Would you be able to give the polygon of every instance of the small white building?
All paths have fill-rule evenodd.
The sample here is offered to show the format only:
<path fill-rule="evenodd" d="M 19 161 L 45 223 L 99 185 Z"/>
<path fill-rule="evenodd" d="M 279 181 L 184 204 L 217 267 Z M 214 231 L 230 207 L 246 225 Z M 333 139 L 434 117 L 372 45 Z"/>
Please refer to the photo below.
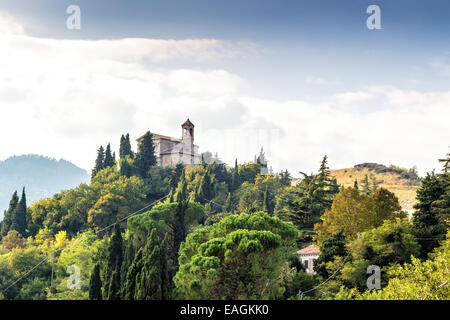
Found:
<path fill-rule="evenodd" d="M 298 257 L 299 255 L 299 260 L 303 265 L 305 268 L 307 273 L 314 274 L 315 274 L 313 267 L 314 265 L 314 260 L 318 258 L 320 254 L 320 251 L 318 247 L 313 245 L 309 246 L 297 251 Z"/>

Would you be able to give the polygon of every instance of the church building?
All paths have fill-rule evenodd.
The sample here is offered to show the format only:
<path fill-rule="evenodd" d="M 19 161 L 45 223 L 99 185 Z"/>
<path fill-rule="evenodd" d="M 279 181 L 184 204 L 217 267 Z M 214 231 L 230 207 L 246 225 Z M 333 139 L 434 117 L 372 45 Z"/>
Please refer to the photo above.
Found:
<path fill-rule="evenodd" d="M 194 124 L 189 119 L 181 125 L 182 129 L 182 135 L 181 139 L 175 138 L 153 133 L 153 143 L 158 166 L 166 167 L 171 165 L 175 166 L 177 163 L 181 163 L 185 165 L 196 165 L 201 163 L 201 157 L 198 153 L 198 146 L 194 144 Z M 143 137 L 141 137 L 136 140 L 139 144 Z"/>

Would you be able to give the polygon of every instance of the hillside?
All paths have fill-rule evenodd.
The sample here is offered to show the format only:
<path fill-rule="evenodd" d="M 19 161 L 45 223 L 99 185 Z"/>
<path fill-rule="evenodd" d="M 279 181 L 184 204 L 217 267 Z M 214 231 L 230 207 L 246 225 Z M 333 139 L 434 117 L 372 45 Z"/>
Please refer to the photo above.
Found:
<path fill-rule="evenodd" d="M 16 190 L 20 193 L 22 188 L 26 188 L 27 201 L 29 205 L 33 201 L 50 196 L 62 190 L 72 188 L 83 182 L 88 182 L 90 178 L 86 171 L 65 160 L 58 160 L 46 157 L 35 155 L 25 155 L 21 156 L 14 156 L 0 162 L 0 219 L 2 219 L 4 210 L 7 209 L 12 193 Z"/>
<path fill-rule="evenodd" d="M 416 200 L 415 199 L 416 191 L 420 185 L 420 179 L 414 169 L 405 169 L 393 166 L 388 167 L 383 165 L 372 163 L 365 163 L 357 165 L 352 168 L 341 169 L 335 170 L 331 170 L 332 175 L 336 178 L 338 183 L 347 187 L 354 185 L 355 180 L 357 180 L 360 186 L 366 175 L 367 175 L 371 184 L 374 179 L 379 187 L 383 187 L 395 193 L 399 200 L 402 206 L 406 210 L 411 210 Z"/>

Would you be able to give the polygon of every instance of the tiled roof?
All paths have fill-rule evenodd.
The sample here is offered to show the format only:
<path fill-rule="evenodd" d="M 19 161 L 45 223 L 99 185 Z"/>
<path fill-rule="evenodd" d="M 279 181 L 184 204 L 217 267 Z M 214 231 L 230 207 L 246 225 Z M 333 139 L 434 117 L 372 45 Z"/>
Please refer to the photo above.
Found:
<path fill-rule="evenodd" d="M 172 141 L 176 142 L 180 142 L 183 140 L 181 139 L 175 138 L 163 135 L 152 133 L 153 139 L 159 139 Z M 135 140 L 139 142 L 143 137 L 144 136 L 142 136 Z"/>
<path fill-rule="evenodd" d="M 320 253 L 320 251 L 318 247 L 313 245 L 311 245 L 309 246 L 297 251 L 297 254 L 302 255 L 319 255 Z"/>

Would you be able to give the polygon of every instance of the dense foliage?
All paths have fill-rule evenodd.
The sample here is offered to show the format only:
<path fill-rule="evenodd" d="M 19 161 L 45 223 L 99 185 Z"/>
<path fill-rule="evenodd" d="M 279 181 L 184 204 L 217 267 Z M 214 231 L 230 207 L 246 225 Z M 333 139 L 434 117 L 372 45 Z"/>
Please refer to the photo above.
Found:
<path fill-rule="evenodd" d="M 440 174 L 430 173 L 421 182 L 413 219 L 409 220 L 393 193 L 370 182 L 369 177 L 356 183 L 353 188 L 343 188 L 331 177 L 326 155 L 322 160 L 316 174 L 302 174 L 303 178 L 293 187 L 291 174 L 286 170 L 276 175 L 269 171 L 263 150 L 252 162 L 228 166 L 210 153 L 205 153 L 201 164 L 194 166 L 175 165 L 163 168 L 157 165 L 151 133 L 147 132 L 140 140 L 137 152 L 132 152 L 129 134 L 121 135 L 118 161 L 109 143 L 98 149 L 90 182 L 27 205 L 26 189 L 13 194 L 0 226 L 0 299 L 30 299 L 153 300 L 178 299 L 450 299 L 448 282 L 450 195 L 449 157 L 442 159 L 445 168 Z M 319 247 L 320 254 L 313 264 L 314 274 L 308 273 L 295 251 L 312 244 Z M 380 269 L 381 289 L 368 290 L 368 270 L 371 265 Z M 379 165 L 363 164 L 373 170 L 387 170 Z M 416 174 L 414 170 L 403 174 Z"/>

